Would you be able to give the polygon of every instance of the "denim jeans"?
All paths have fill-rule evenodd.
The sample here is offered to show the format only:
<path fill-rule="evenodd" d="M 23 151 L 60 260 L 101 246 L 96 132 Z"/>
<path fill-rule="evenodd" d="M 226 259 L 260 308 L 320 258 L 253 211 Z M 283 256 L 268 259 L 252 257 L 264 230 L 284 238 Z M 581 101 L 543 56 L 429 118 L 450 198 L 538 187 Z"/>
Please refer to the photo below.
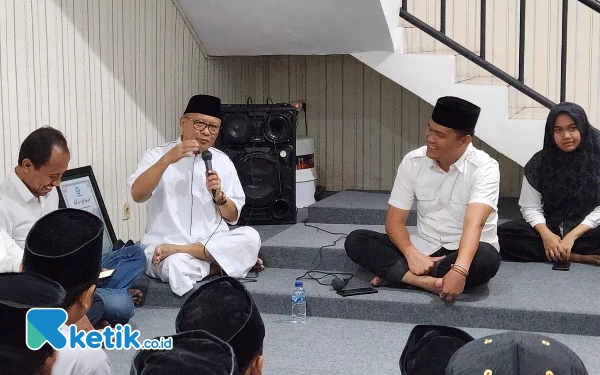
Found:
<path fill-rule="evenodd" d="M 102 268 L 113 269 L 115 270 L 109 278 L 100 282 L 97 286 L 92 304 L 87 314 L 90 321 L 93 325 L 97 324 L 100 320 L 107 320 L 111 325 L 120 324 L 126 324 L 134 313 L 134 305 L 131 297 L 128 292 L 129 289 L 145 269 L 146 265 L 146 258 L 144 252 L 140 247 L 134 245 L 104 254 L 101 263 Z"/>

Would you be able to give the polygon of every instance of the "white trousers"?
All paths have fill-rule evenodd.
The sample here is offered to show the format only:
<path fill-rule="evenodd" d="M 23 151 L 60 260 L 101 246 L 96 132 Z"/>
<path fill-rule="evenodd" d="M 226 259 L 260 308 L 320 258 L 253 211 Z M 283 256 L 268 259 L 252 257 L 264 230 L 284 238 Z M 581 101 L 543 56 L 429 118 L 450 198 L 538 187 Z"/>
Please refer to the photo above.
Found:
<path fill-rule="evenodd" d="M 260 236 L 254 228 L 248 227 L 242 227 L 229 231 L 223 231 L 214 234 L 207 243 L 202 242 L 208 251 L 223 270 L 231 277 L 245 277 L 249 271 L 256 263 L 261 244 Z M 168 282 L 174 293 L 181 296 L 193 289 L 193 285 L 208 275 L 210 270 L 210 263 L 196 258 L 188 254 L 182 253 L 171 254 L 157 265 L 152 264 L 152 258 L 155 248 L 159 243 L 146 248 L 145 252 L 147 260 L 146 274 L 151 277 L 160 279 L 164 282 Z"/>

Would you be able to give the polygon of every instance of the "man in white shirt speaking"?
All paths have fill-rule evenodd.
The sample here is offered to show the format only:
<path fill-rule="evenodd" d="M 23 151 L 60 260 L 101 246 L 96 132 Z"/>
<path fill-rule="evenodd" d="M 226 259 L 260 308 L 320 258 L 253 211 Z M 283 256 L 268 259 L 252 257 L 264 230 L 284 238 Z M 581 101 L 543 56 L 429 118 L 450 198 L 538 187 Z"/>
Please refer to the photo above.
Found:
<path fill-rule="evenodd" d="M 195 95 L 190 100 L 180 122 L 181 138 L 175 141 L 149 149 L 143 156 L 135 172 L 129 179 L 133 199 L 138 203 L 147 202 L 147 214 L 146 231 L 141 243 L 147 258 L 147 274 L 170 284 L 172 291 L 180 297 L 192 289 L 194 283 L 201 280 L 211 272 L 211 264 L 217 265 L 231 277 L 244 277 L 253 266 L 261 263 L 258 257 L 261 241 L 257 231 L 249 227 L 242 227 L 230 231 L 228 224 L 235 225 L 245 202 L 245 195 L 234 165 L 227 155 L 213 147 L 221 126 L 220 114 L 221 102 L 219 98 L 206 95 Z M 210 159 L 212 167 L 203 159 Z"/>
<path fill-rule="evenodd" d="M 399 166 L 390 199 L 386 220 L 386 234 L 365 230 L 357 230 L 350 233 L 345 242 L 345 249 L 350 258 L 376 275 L 371 284 L 377 287 L 387 282 L 396 285 L 406 284 L 418 287 L 439 295 L 448 302 L 452 301 L 468 287 L 485 284 L 495 275 L 500 266 L 499 248 L 497 234 L 497 208 L 500 176 L 498 163 L 484 152 L 476 149 L 471 143 L 480 108 L 472 103 L 456 97 L 443 97 L 438 100 L 428 123 L 426 145 L 407 154 Z M 417 233 L 410 234 L 406 224 L 415 196 L 417 201 Z"/>

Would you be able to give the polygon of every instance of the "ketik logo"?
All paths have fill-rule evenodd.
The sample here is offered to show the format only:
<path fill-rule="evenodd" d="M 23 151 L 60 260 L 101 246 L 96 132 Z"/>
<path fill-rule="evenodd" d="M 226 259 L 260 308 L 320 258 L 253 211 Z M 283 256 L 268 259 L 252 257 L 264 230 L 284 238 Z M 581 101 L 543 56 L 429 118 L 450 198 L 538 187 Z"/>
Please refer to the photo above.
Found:
<path fill-rule="evenodd" d="M 38 350 L 47 342 L 53 347 L 58 350 L 62 349 L 67 345 L 67 341 L 65 337 L 59 330 L 62 325 L 67 321 L 67 314 L 65 310 L 58 308 L 31 308 L 26 315 L 26 344 L 29 349 L 34 350 Z"/>

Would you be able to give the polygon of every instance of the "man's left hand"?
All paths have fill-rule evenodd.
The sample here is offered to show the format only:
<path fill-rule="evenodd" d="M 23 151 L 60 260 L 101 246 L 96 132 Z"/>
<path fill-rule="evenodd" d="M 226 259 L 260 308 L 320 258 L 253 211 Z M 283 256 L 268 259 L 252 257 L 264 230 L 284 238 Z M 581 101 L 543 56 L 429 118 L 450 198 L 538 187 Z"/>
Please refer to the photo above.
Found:
<path fill-rule="evenodd" d="M 571 251 L 574 245 L 574 240 L 568 235 L 561 239 L 558 247 L 560 255 L 560 260 L 565 261 L 569 261 Z"/>
<path fill-rule="evenodd" d="M 212 170 L 211 169 L 208 173 L 207 180 L 207 186 L 208 190 L 212 193 L 212 189 L 216 191 L 215 198 L 218 201 L 222 200 L 221 184 L 221 180 L 218 175 L 216 171 Z"/>
<path fill-rule="evenodd" d="M 457 297 L 457 296 L 463 292 L 465 287 L 466 277 L 455 271 L 451 270 L 443 277 L 442 284 L 442 292 L 440 296 L 444 301 L 450 302 L 454 301 Z"/>

